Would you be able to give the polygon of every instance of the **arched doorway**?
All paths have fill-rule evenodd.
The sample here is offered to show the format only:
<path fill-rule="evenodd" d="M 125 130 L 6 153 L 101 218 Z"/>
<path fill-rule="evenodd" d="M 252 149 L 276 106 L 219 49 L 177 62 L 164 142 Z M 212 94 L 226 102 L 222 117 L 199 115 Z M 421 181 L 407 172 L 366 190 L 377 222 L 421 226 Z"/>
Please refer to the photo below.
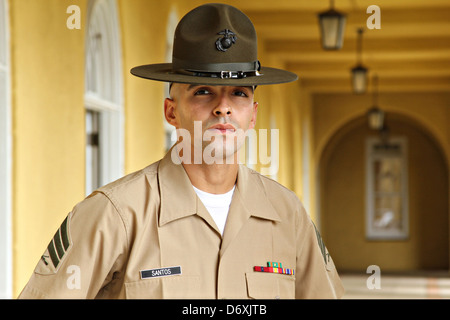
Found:
<path fill-rule="evenodd" d="M 344 271 L 365 271 L 369 265 L 377 265 L 385 271 L 449 270 L 449 197 L 448 174 L 446 159 L 438 143 L 424 128 L 409 118 L 399 114 L 387 113 L 387 122 L 391 137 L 404 137 L 408 144 L 406 157 L 408 182 L 408 236 L 403 239 L 380 239 L 374 240 L 367 237 L 365 225 L 367 217 L 366 212 L 367 171 L 366 164 L 366 139 L 379 135 L 368 128 L 365 117 L 360 117 L 344 125 L 330 140 L 324 149 L 320 162 L 320 211 L 321 232 L 339 270 Z"/>

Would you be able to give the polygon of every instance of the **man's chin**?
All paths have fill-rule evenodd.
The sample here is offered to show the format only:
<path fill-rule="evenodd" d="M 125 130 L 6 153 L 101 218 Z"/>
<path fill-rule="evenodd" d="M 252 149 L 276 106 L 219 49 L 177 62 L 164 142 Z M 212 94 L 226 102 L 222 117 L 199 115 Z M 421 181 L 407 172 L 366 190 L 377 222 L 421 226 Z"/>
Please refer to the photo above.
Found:
<path fill-rule="evenodd" d="M 229 146 L 225 146 L 220 143 L 216 143 L 212 142 L 203 149 L 203 161 L 208 164 L 231 164 L 235 163 L 237 158 L 236 155 L 237 150 L 235 145 Z"/>

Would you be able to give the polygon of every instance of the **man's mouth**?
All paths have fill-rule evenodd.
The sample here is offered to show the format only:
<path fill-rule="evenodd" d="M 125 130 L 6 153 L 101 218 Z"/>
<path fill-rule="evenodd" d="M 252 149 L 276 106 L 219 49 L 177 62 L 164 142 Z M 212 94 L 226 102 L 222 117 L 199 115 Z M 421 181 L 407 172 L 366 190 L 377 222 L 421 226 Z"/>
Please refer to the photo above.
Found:
<path fill-rule="evenodd" d="M 215 130 L 220 133 L 223 134 L 234 133 L 236 130 L 234 126 L 230 124 L 217 124 L 208 128 L 208 130 Z"/>

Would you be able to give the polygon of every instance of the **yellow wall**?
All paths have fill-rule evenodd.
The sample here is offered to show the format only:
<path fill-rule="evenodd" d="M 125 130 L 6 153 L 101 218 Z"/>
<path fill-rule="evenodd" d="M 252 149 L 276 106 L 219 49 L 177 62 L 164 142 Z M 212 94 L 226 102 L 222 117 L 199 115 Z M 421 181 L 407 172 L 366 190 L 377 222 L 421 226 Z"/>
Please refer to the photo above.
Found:
<path fill-rule="evenodd" d="M 160 62 L 164 62 L 166 45 L 166 28 L 170 7 L 167 1 L 156 1 L 136 0 L 130 1 L 120 0 L 119 7 L 123 47 L 125 106 L 125 163 L 125 172 L 129 173 L 140 169 L 161 158 L 164 154 L 165 147 L 164 143 L 163 114 L 164 87 L 163 83 L 138 78 L 130 74 L 130 69 L 138 65 Z"/>
<path fill-rule="evenodd" d="M 255 99 L 259 103 L 258 112 L 257 129 L 270 129 L 274 122 L 275 125 L 274 129 L 279 129 L 279 157 L 278 171 L 276 175 L 277 181 L 288 188 L 294 191 L 300 199 L 309 204 L 308 208 L 308 213 L 315 219 L 314 207 L 310 198 L 314 194 L 308 190 L 310 187 L 314 188 L 313 175 L 311 175 L 311 179 L 305 187 L 303 179 L 305 174 L 302 163 L 312 154 L 303 149 L 312 143 L 312 134 L 305 134 L 304 124 L 310 124 L 311 120 L 310 115 L 310 105 L 309 94 L 302 86 L 300 80 L 292 83 L 257 87 Z M 259 36 L 258 51 L 258 56 L 262 65 L 284 69 L 287 67 L 279 61 L 276 56 L 269 54 L 265 51 L 265 46 L 264 39 Z M 261 164 L 258 164 L 257 170 L 261 171 Z"/>
<path fill-rule="evenodd" d="M 84 39 L 83 32 L 78 30 L 69 30 L 66 26 L 68 2 L 59 0 L 39 1 L 14 0 L 9 2 L 10 13 L 12 84 L 13 158 L 13 222 L 14 294 L 18 293 L 26 282 L 39 258 L 59 225 L 74 203 L 80 200 L 84 193 L 84 108 L 83 104 L 84 82 Z M 85 2 L 73 0 L 69 3 L 79 5 L 82 10 L 86 9 Z"/>
<path fill-rule="evenodd" d="M 312 103 L 311 99 L 311 95 L 306 89 L 301 89 L 300 94 L 300 122 L 299 124 L 301 132 L 301 138 L 300 140 L 302 144 L 301 153 L 302 162 L 301 175 L 301 179 L 305 180 L 302 186 L 302 197 L 306 207 L 315 224 L 320 228 L 320 217 L 318 214 L 316 197 L 317 199 L 316 191 L 317 187 L 317 159 L 315 158 L 314 147 L 314 124 Z"/>
<path fill-rule="evenodd" d="M 13 296 L 17 296 L 27 281 L 46 246 L 64 218 L 76 203 L 82 200 L 85 194 L 84 61 L 85 20 L 87 11 L 87 0 L 62 1 L 58 0 L 35 1 L 16 0 L 10 1 L 13 129 L 13 278 Z M 163 108 L 163 84 L 136 78 L 129 73 L 131 67 L 141 64 L 164 61 L 166 22 L 169 9 L 162 1 L 125 1 L 118 1 L 122 41 L 125 112 L 125 172 L 128 173 L 139 169 L 162 157 L 164 153 Z M 72 4 L 80 6 L 82 19 L 81 30 L 70 30 L 66 27 L 67 7 Z"/>

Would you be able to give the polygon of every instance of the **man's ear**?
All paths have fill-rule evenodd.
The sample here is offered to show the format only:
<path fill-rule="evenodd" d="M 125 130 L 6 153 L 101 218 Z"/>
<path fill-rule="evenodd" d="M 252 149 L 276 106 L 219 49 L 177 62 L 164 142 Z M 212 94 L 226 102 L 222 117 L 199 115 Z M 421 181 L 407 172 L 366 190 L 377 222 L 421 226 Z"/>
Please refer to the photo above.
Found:
<path fill-rule="evenodd" d="M 165 118 L 169 124 L 170 124 L 176 127 L 178 126 L 178 120 L 175 113 L 176 105 L 175 101 L 174 100 L 170 98 L 166 98 L 164 101 L 164 112 Z"/>
<path fill-rule="evenodd" d="M 258 106 L 258 102 L 254 102 L 253 105 L 253 113 L 252 117 L 250 121 L 249 129 L 253 129 L 256 125 L 257 112 Z"/>

